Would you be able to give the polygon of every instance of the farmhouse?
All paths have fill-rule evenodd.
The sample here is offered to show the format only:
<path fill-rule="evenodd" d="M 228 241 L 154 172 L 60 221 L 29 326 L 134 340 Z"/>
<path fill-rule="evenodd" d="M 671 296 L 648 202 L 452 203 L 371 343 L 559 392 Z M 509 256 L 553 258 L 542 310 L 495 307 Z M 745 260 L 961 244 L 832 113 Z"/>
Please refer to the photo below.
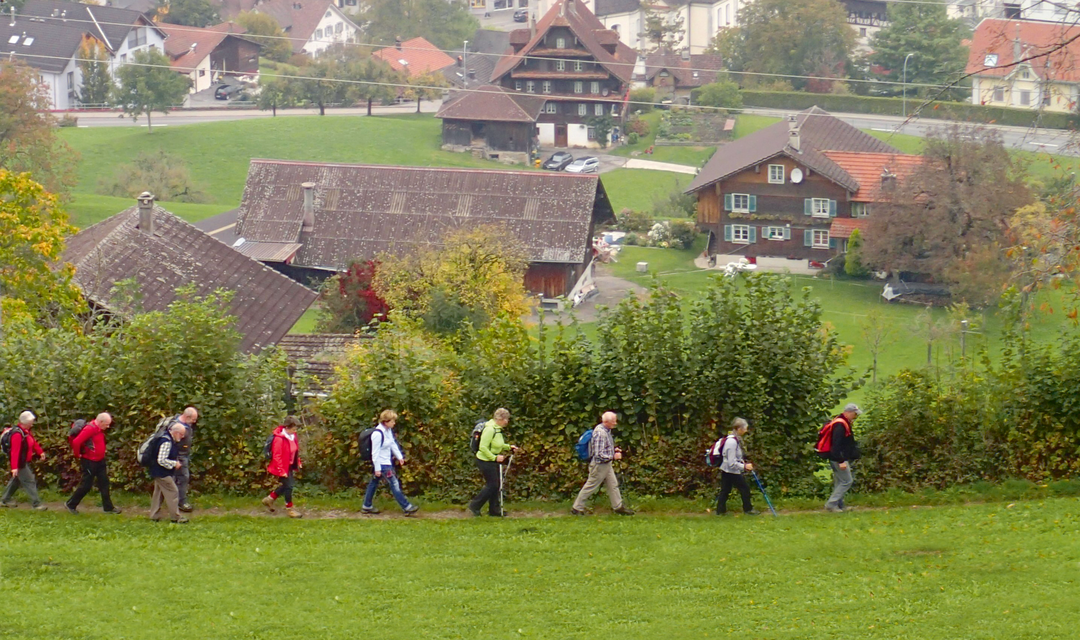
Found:
<path fill-rule="evenodd" d="M 687 105 L 692 90 L 717 81 L 718 72 L 722 67 L 722 56 L 711 54 L 691 54 L 688 49 L 681 52 L 658 51 L 645 56 L 645 68 L 644 81 L 646 85 L 656 89 L 659 99 L 671 99 Z"/>
<path fill-rule="evenodd" d="M 348 267 L 352 262 L 439 245 L 450 231 L 484 225 L 501 225 L 526 247 L 531 261 L 525 276 L 525 288 L 549 298 L 568 294 L 591 262 L 593 226 L 614 216 L 599 176 L 527 171 L 507 171 L 319 163 L 252 159 L 238 215 L 234 248 L 302 281 L 319 280 Z"/>
<path fill-rule="evenodd" d="M 698 197 L 698 224 L 709 233 L 708 254 L 726 257 L 747 257 L 764 266 L 811 272 L 845 250 L 852 229 L 864 227 L 866 217 L 872 214 L 873 203 L 887 197 L 889 187 L 919 164 L 921 157 L 902 154 L 891 146 L 843 122 L 818 108 L 814 107 L 720 148 L 685 191 Z"/>
<path fill-rule="evenodd" d="M 260 45 L 241 36 L 245 29 L 230 21 L 203 29 L 165 24 L 160 26 L 168 36 L 165 42 L 165 52 L 169 57 L 172 68 L 191 79 L 191 93 L 207 90 L 227 76 L 257 75 L 259 70 L 259 57 Z"/>
<path fill-rule="evenodd" d="M 75 281 L 87 299 L 97 307 L 122 316 L 130 309 L 116 298 L 114 289 L 118 282 L 134 279 L 138 286 L 138 305 L 144 311 L 164 311 L 177 297 L 176 288 L 194 284 L 196 295 L 207 295 L 221 289 L 234 293 L 228 309 L 236 318 L 236 328 L 242 336 L 242 351 L 254 353 L 278 342 L 294 325 L 318 296 L 315 292 L 229 247 L 155 204 L 152 194 L 143 193 L 137 205 L 83 230 L 68 240 L 62 260 L 75 266 Z"/>
<path fill-rule="evenodd" d="M 476 150 L 483 157 L 517 163 L 527 163 L 538 148 L 535 122 L 544 108 L 545 100 L 541 97 L 515 93 L 494 85 L 485 85 L 473 90 L 454 93 L 442 103 L 436 117 L 442 119 L 443 150 L 460 151 Z"/>

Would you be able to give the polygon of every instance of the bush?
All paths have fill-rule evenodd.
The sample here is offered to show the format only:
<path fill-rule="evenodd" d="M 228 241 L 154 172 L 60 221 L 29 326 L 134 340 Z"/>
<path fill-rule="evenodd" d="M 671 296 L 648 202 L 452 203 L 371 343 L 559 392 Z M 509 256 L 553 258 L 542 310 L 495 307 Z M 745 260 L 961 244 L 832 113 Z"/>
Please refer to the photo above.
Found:
<path fill-rule="evenodd" d="M 738 84 L 729 80 L 722 80 L 699 87 L 692 92 L 692 103 L 701 106 L 707 106 L 730 109 L 741 109 L 743 105 L 743 100 Z"/>
<path fill-rule="evenodd" d="M 64 113 L 57 121 L 57 126 L 63 128 L 77 127 L 78 122 L 78 118 L 70 114 Z"/>
<path fill-rule="evenodd" d="M 638 111 L 642 113 L 648 113 L 653 111 L 656 100 L 656 93 L 655 88 L 647 87 L 645 88 L 635 89 L 630 92 L 630 103 L 629 108 L 631 112 Z"/>
<path fill-rule="evenodd" d="M 655 198 L 653 204 L 653 213 L 655 217 L 679 218 L 682 217 L 695 217 L 697 212 L 697 200 L 695 195 L 685 193 L 681 190 L 675 190 L 665 198 Z"/>
<path fill-rule="evenodd" d="M 648 121 L 640 118 L 633 118 L 627 125 L 627 129 L 632 132 L 637 134 L 641 137 L 647 137 L 651 132 L 651 128 Z"/>
<path fill-rule="evenodd" d="M 624 231 L 629 232 L 648 232 L 653 225 L 653 219 L 645 212 L 632 210 L 627 208 L 619 212 L 616 216 L 619 228 Z"/>
<path fill-rule="evenodd" d="M 630 132 L 627 136 L 627 143 L 631 145 L 636 145 L 639 141 L 639 135 L 635 132 Z"/>
<path fill-rule="evenodd" d="M 673 246 L 677 248 L 687 249 L 691 248 L 698 235 L 698 231 L 695 223 L 685 220 L 672 220 L 667 223 L 670 231 L 671 239 Z"/>
<path fill-rule="evenodd" d="M 112 177 L 100 179 L 96 192 L 102 195 L 133 198 L 145 191 L 152 193 L 160 200 L 194 203 L 208 203 L 212 199 L 196 185 L 186 164 L 180 159 L 162 150 L 142 152 L 134 158 L 134 162 L 118 166 Z"/>

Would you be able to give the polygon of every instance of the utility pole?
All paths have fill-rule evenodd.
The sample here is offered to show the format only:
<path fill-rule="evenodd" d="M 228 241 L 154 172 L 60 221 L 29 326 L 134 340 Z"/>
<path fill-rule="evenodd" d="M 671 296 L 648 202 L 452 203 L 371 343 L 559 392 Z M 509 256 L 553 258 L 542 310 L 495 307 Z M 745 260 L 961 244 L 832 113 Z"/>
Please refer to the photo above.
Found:
<path fill-rule="evenodd" d="M 902 114 L 906 119 L 906 71 L 908 60 L 916 54 L 912 52 L 905 57 L 903 67 L 903 73 L 902 92 L 903 96 L 902 101 Z"/>

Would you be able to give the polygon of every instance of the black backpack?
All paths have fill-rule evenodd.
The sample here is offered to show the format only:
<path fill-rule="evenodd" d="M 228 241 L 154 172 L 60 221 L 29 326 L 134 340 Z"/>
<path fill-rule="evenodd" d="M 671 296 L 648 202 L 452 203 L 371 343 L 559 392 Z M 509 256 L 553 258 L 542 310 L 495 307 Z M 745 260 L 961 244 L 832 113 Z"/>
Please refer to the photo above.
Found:
<path fill-rule="evenodd" d="M 74 422 L 69 430 L 68 439 L 69 443 L 73 442 L 74 439 L 80 434 L 87 424 L 86 420 L 79 419 Z"/>
<path fill-rule="evenodd" d="M 266 461 L 271 461 L 273 453 L 272 449 L 274 438 L 276 437 L 276 433 L 272 432 L 266 439 L 263 446 L 263 455 Z"/>
<path fill-rule="evenodd" d="M 373 451 L 371 440 L 373 434 L 377 431 L 377 427 L 371 427 L 360 432 L 358 436 L 358 441 L 360 454 L 360 458 L 366 462 L 371 463 Z"/>
<path fill-rule="evenodd" d="M 179 416 L 171 416 L 160 420 L 153 434 L 141 443 L 137 450 L 137 460 L 141 466 L 149 468 L 153 463 L 157 454 L 157 447 L 153 445 L 163 436 L 167 433 L 172 424 L 178 420 Z"/>
<path fill-rule="evenodd" d="M 22 432 L 25 444 L 25 431 L 18 426 L 6 427 L 0 435 L 0 450 L 4 455 L 11 456 L 11 440 L 13 432 L 18 429 Z"/>
<path fill-rule="evenodd" d="M 483 431 L 486 425 L 486 420 L 479 420 L 473 427 L 470 438 L 470 448 L 473 454 L 478 453 L 481 439 Z"/>

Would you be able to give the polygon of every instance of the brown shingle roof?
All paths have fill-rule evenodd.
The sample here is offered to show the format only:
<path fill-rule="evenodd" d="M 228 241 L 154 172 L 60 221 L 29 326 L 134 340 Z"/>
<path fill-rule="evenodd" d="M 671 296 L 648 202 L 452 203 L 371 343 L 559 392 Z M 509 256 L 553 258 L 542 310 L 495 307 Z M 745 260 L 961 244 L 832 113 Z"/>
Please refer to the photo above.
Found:
<path fill-rule="evenodd" d="M 171 60 L 171 66 L 177 70 L 190 71 L 198 66 L 201 61 L 212 53 L 221 43 L 234 34 L 240 34 L 246 32 L 243 28 L 231 22 L 227 22 L 203 29 L 173 25 L 166 23 L 161 24 L 161 28 L 167 35 L 164 45 L 165 51 Z"/>
<path fill-rule="evenodd" d="M 335 367 L 351 347 L 359 344 L 371 336 L 344 334 L 290 334 L 285 336 L 278 342 L 278 346 L 285 354 L 290 365 L 300 374 L 312 376 L 315 390 L 325 390 L 333 383 Z"/>
<path fill-rule="evenodd" d="M 720 147 L 687 188 L 685 193 L 693 193 L 747 168 L 779 155 L 785 155 L 852 191 L 858 190 L 858 182 L 841 167 L 821 152 L 828 150 L 899 154 L 898 150 L 884 142 L 851 126 L 816 106 L 796 114 L 796 125 L 800 134 L 800 152 L 789 147 L 789 122 L 784 120 Z"/>
<path fill-rule="evenodd" d="M 442 70 L 454 64 L 454 59 L 449 56 L 427 40 L 421 37 L 416 37 L 401 43 L 400 50 L 397 46 L 380 49 L 372 53 L 372 57 L 380 59 L 386 62 L 396 71 L 405 71 L 409 77 L 415 77 L 430 72 Z"/>
<path fill-rule="evenodd" d="M 666 52 L 656 52 L 646 56 L 645 61 L 646 71 L 645 76 L 647 80 L 653 80 L 661 71 L 666 70 L 675 78 L 675 88 L 685 88 L 696 87 L 715 82 L 717 78 L 717 72 L 722 69 L 722 56 L 712 54 L 695 54 L 684 60 L 680 53 Z"/>
<path fill-rule="evenodd" d="M 316 293 L 256 261 L 242 255 L 159 206 L 154 206 L 154 235 L 139 230 L 139 209 L 132 207 L 84 230 L 69 239 L 63 259 L 76 267 L 75 281 L 89 300 L 109 309 L 112 287 L 120 280 L 135 278 L 139 284 L 142 310 L 163 311 L 176 297 L 176 288 L 194 283 L 197 295 L 207 295 L 219 289 L 235 292 L 228 311 L 237 318 L 236 328 L 242 335 L 241 348 L 247 352 L 256 352 L 277 342 L 296 322 L 317 297 Z"/>
<path fill-rule="evenodd" d="M 445 101 L 436 115 L 437 118 L 446 119 L 535 123 L 546 101 L 541 97 L 510 92 L 493 85 L 486 85 L 474 90 L 458 92 Z"/>
<path fill-rule="evenodd" d="M 335 164 L 252 159 L 238 218 L 238 235 L 257 242 L 299 242 L 303 245 L 292 265 L 339 270 L 355 260 L 370 259 L 384 252 L 403 253 L 419 247 L 440 245 L 449 231 L 499 223 L 522 242 L 531 262 L 582 263 L 590 249 L 590 230 L 595 210 L 607 215 L 611 208 L 598 176 L 543 172 Z M 301 183 L 315 182 L 314 229 L 300 234 L 303 221 L 303 196 Z"/>
<path fill-rule="evenodd" d="M 852 202 L 875 202 L 881 200 L 882 175 L 886 173 L 895 177 L 896 181 L 902 181 L 912 174 L 924 161 L 923 156 L 903 154 L 871 153 L 839 151 L 825 151 L 825 155 L 841 167 L 857 181 L 859 188 L 851 197 Z"/>

